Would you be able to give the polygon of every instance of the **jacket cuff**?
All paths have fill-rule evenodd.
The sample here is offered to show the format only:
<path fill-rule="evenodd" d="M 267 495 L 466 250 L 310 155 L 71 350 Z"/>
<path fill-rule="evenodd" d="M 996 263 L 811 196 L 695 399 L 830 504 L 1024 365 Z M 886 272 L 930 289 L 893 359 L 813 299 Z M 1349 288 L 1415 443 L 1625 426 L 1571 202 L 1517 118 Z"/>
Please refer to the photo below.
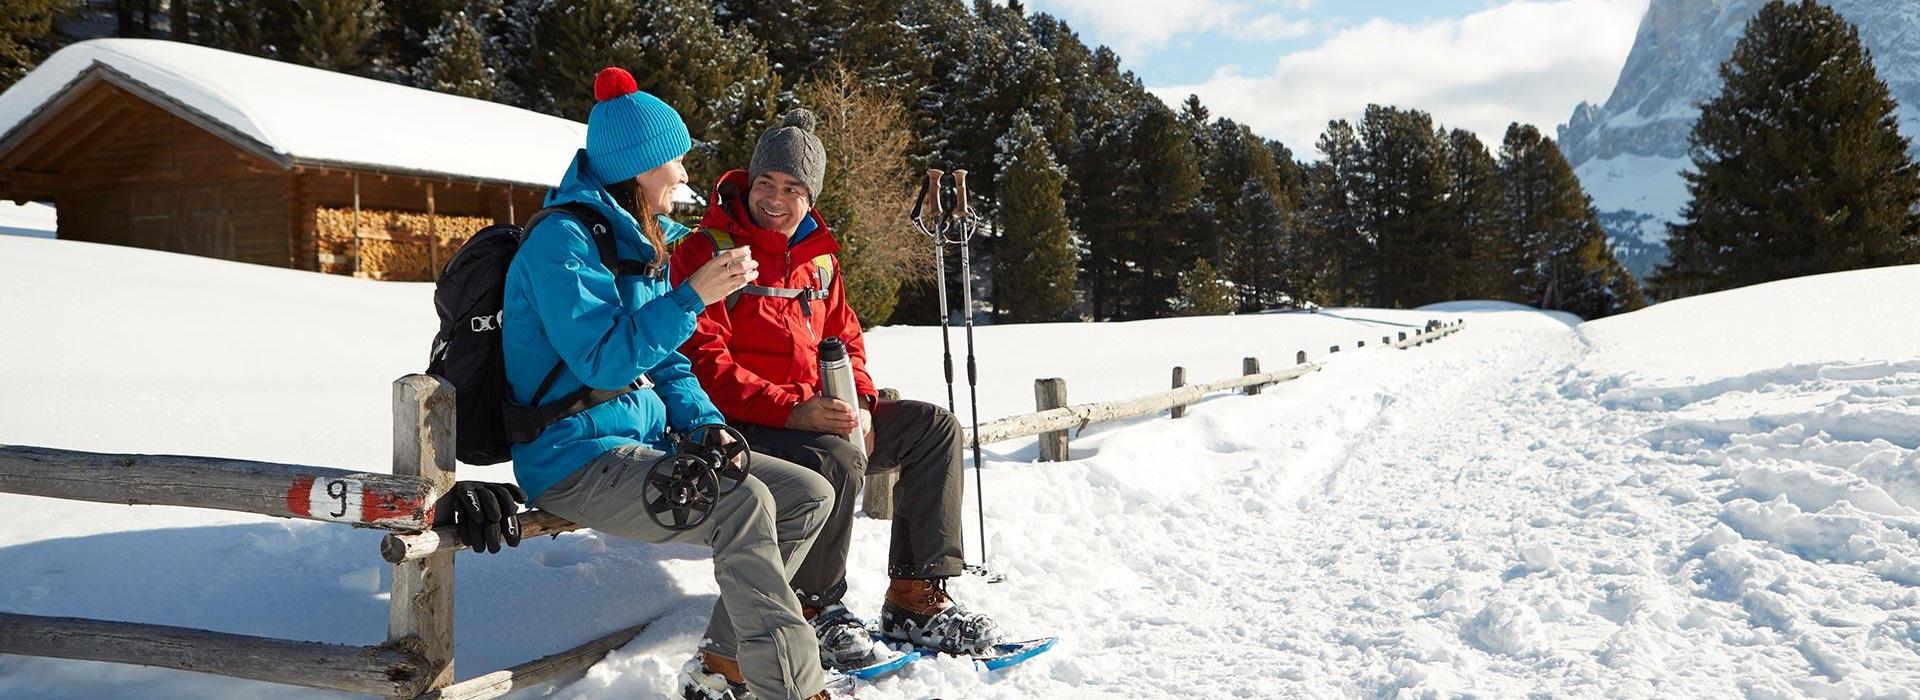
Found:
<path fill-rule="evenodd" d="M 682 283 L 667 294 L 668 298 L 672 299 L 689 314 L 698 314 L 707 306 L 701 299 L 697 291 L 693 289 L 690 283 Z"/>

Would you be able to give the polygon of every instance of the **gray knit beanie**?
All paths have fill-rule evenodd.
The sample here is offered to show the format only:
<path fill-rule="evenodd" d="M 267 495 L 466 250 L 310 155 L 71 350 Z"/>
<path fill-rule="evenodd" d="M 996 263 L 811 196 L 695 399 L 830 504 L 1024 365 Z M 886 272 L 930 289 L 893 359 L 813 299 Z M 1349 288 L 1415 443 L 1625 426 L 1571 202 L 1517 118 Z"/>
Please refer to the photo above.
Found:
<path fill-rule="evenodd" d="M 826 155 L 822 143 L 813 132 L 817 121 L 815 115 L 807 109 L 799 108 L 785 114 L 781 124 L 764 132 L 759 139 L 749 165 L 748 173 L 750 181 L 769 171 L 784 173 L 798 179 L 808 188 L 810 199 L 817 201 L 823 190 L 826 163 Z"/>

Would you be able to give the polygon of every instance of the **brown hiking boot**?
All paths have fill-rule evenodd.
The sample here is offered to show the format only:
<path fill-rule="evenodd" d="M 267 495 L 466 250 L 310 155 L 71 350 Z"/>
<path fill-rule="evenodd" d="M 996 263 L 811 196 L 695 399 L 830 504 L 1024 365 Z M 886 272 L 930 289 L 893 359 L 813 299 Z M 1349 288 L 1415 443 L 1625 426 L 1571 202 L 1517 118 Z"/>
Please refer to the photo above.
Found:
<path fill-rule="evenodd" d="M 952 598 L 945 592 L 943 580 L 919 580 L 894 578 L 885 593 L 884 601 L 886 605 L 924 616 L 931 616 L 953 606 Z"/>
<path fill-rule="evenodd" d="M 736 660 L 703 649 L 686 663 L 681 670 L 681 697 L 685 700 L 750 700 L 754 697 L 746 687 L 743 674 Z"/>
<path fill-rule="evenodd" d="M 945 589 L 945 579 L 922 580 L 893 579 L 887 591 L 882 610 L 881 635 L 941 653 L 965 656 L 979 654 L 1000 641 L 1002 635 L 997 623 L 985 615 L 971 612 L 952 600 Z"/>

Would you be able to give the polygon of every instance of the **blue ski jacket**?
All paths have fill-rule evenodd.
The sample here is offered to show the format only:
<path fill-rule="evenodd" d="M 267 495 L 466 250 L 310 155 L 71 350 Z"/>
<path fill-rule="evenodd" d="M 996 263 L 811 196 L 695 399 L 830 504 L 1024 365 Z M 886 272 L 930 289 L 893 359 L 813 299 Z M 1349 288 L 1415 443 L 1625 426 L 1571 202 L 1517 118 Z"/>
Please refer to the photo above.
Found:
<path fill-rule="evenodd" d="M 601 454 L 619 447 L 637 444 L 668 451 L 667 427 L 680 431 L 723 420 L 690 371 L 688 359 L 676 349 L 689 338 L 704 305 L 691 285 L 670 286 L 663 266 L 659 276 L 638 275 L 616 276 L 603 265 L 586 225 L 570 215 L 558 212 L 542 219 L 530 232 L 510 265 L 504 293 L 502 339 L 507 378 L 514 402 L 529 405 L 540 383 L 558 361 L 567 368 L 542 399 L 550 403 L 584 386 L 608 390 L 621 389 L 646 373 L 654 388 L 636 390 L 549 425 L 534 441 L 512 447 L 515 478 L 531 500 Z M 619 259 L 650 263 L 655 255 L 632 215 L 616 203 L 586 167 L 587 153 L 578 151 L 562 183 L 546 195 L 546 206 L 577 202 L 594 208 L 611 223 Z M 659 221 L 670 242 L 684 236 L 690 230 L 662 216 Z"/>

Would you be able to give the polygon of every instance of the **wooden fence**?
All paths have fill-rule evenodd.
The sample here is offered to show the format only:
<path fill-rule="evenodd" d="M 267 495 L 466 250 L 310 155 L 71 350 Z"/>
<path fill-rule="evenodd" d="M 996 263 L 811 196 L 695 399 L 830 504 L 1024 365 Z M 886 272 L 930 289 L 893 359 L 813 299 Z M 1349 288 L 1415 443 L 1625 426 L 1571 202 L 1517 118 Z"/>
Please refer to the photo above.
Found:
<path fill-rule="evenodd" d="M 469 700 L 494 697 L 585 669 L 644 630 L 646 623 L 626 628 L 552 655 L 453 684 L 454 558 L 464 546 L 440 503 L 455 481 L 453 390 L 443 379 L 416 373 L 393 382 L 393 461 L 390 475 L 320 467 L 206 457 L 95 453 L 28 446 L 0 445 L 0 492 L 107 503 L 167 505 L 227 510 L 387 530 L 379 549 L 393 569 L 387 642 L 369 647 L 269 638 L 154 624 L 0 613 L 0 653 L 145 665 L 394 698 Z M 1263 372 L 1257 358 L 1246 358 L 1240 377 L 1187 386 L 1184 368 L 1175 368 L 1171 390 L 1131 399 L 1068 406 L 1063 379 L 1035 380 L 1037 412 L 998 419 L 979 426 L 983 444 L 1039 435 L 1041 461 L 1067 460 L 1071 433 L 1092 424 L 1136 418 L 1171 409 L 1176 417 L 1211 393 L 1235 390 L 1254 395 L 1266 386 L 1295 379 L 1322 368 L 1300 350 L 1292 367 Z M 894 471 L 868 474 L 865 509 L 872 517 L 890 517 Z M 1380 347 L 1407 348 L 1438 340 L 1463 328 L 1464 320 L 1449 324 L 1434 322 L 1418 333 L 1381 338 Z M 523 538 L 556 534 L 581 527 L 555 515 L 532 510 L 522 514 Z"/>
<path fill-rule="evenodd" d="M 1187 385 L 1185 367 L 1172 368 L 1172 389 L 1135 398 L 1068 406 L 1066 380 L 1055 378 L 1034 379 L 1036 412 L 1000 418 L 980 425 L 980 442 L 986 444 L 1038 435 L 1039 461 L 1065 461 L 1070 459 L 1070 431 L 1077 432 L 1093 424 L 1132 419 L 1169 411 L 1172 418 L 1183 418 L 1186 407 L 1200 402 L 1209 394 L 1236 390 L 1248 395 L 1260 393 L 1263 387 L 1296 379 L 1321 369 L 1322 364 L 1308 361 L 1308 353 L 1302 349 L 1294 354 L 1295 365 L 1283 370 L 1263 373 L 1259 357 L 1243 358 L 1242 376 L 1201 384 Z M 863 491 L 863 511 L 874 519 L 891 519 L 896 470 L 868 471 Z M 1399 332 L 1397 337 L 1383 336 L 1378 347 L 1404 349 L 1436 341 L 1464 328 L 1464 318 L 1450 323 L 1432 320 L 1422 330 L 1413 333 Z M 1329 347 L 1329 354 L 1341 352 L 1339 344 Z M 1361 338 L 1354 347 L 1365 348 L 1367 341 Z"/>
<path fill-rule="evenodd" d="M 459 539 L 443 526 L 449 513 L 436 506 L 455 482 L 453 388 L 441 378 L 411 374 L 393 383 L 393 460 L 391 474 L 363 473 L 322 467 L 199 457 L 96 453 L 0 444 L 0 492 L 108 503 L 174 505 L 323 521 L 436 539 L 418 556 L 394 558 L 387 642 L 369 647 L 268 638 L 151 624 L 0 613 L 0 653 L 146 665 L 393 698 L 484 699 L 585 669 L 644 630 L 644 624 L 620 630 L 566 651 L 453 684 L 453 621 L 454 559 Z M 533 513 L 525 535 L 559 531 L 552 516 Z"/>

